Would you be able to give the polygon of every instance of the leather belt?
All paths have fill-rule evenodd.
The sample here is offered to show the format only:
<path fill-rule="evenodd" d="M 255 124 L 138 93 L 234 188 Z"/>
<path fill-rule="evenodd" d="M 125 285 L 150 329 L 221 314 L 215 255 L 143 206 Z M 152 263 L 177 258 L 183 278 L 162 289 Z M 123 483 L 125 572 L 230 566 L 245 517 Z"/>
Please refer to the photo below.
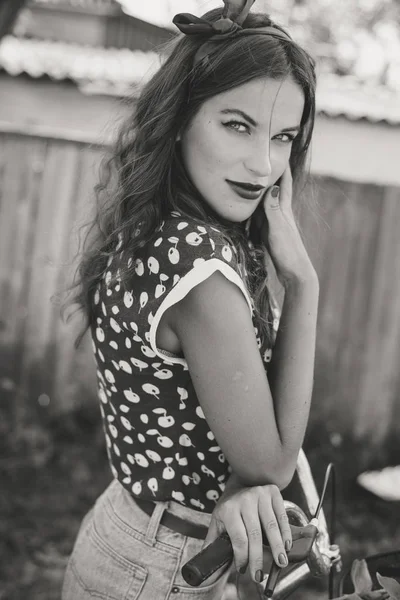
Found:
<path fill-rule="evenodd" d="M 207 527 L 202 525 L 189 522 L 165 510 L 160 521 L 161 524 L 168 528 L 185 536 L 201 539 L 205 539 L 208 531 Z M 156 505 L 154 502 L 132 496 L 137 505 L 149 516 L 151 516 Z"/>

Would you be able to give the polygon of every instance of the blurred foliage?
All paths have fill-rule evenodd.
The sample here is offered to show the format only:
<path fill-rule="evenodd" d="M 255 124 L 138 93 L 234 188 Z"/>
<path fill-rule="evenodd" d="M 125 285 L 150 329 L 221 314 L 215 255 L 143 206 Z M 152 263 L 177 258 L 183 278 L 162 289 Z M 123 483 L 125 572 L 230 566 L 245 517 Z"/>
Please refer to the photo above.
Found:
<path fill-rule="evenodd" d="M 22 9 L 27 3 L 27 0 L 0 0 L 0 40 L 4 36 L 11 31 L 13 25 L 19 13 Z"/>
<path fill-rule="evenodd" d="M 357 79 L 376 84 L 383 84 L 400 91 L 400 0 L 317 0 L 256 0 L 253 8 L 267 11 L 280 23 L 289 27 L 298 42 L 304 44 L 315 57 L 319 58 L 320 69 L 342 75 L 354 75 Z"/>
<path fill-rule="evenodd" d="M 15 404 L 18 388 L 4 385 L 0 390 L 0 476 L 1 480 L 0 511 L 0 600 L 59 600 L 62 579 L 67 560 L 83 516 L 112 478 L 106 456 L 104 437 L 99 414 L 90 403 L 68 413 L 54 415 L 47 407 L 41 407 L 31 399 L 30 406 L 24 412 L 24 421 L 15 427 Z"/>
<path fill-rule="evenodd" d="M 301 23 L 307 33 L 307 37 L 311 37 L 321 43 L 336 43 L 345 36 L 350 37 L 355 31 L 372 30 L 382 23 L 393 24 L 399 32 L 400 12 L 400 0 L 357 0 L 357 2 L 346 0 L 288 0 L 284 3 L 280 0 L 256 0 L 253 8 L 262 8 L 289 24 Z"/>

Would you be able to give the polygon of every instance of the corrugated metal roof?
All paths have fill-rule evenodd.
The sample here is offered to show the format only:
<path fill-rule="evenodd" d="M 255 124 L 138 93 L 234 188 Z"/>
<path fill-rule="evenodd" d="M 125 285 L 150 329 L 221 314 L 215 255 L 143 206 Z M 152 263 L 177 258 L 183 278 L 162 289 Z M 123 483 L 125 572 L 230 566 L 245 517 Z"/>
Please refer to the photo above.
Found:
<path fill-rule="evenodd" d="M 34 78 L 46 76 L 56 80 L 70 79 L 78 84 L 82 90 L 91 93 L 105 93 L 122 96 L 131 92 L 133 87 L 138 87 L 157 70 L 160 64 L 160 56 L 154 52 L 133 51 L 128 49 L 97 48 L 56 41 L 46 41 L 34 39 L 19 38 L 11 35 L 4 37 L 0 45 L 0 67 L 13 76 L 25 73 Z M 341 115 L 353 120 L 364 118 L 374 122 L 384 121 L 392 124 L 400 124 L 400 93 L 385 87 L 361 84 L 353 77 L 341 77 L 327 73 L 319 73 L 317 90 L 317 111 L 333 117 Z"/>
<path fill-rule="evenodd" d="M 77 14 L 86 14 L 101 15 L 105 16 L 109 15 L 120 14 L 123 12 L 120 4 L 115 0 L 30 0 L 27 5 L 28 9 L 52 10 L 56 12 L 61 11 L 73 12 Z"/>
<path fill-rule="evenodd" d="M 106 7 L 115 5 L 118 2 L 115 0 L 31 0 L 31 5 L 50 5 L 48 6 L 57 5 L 67 5 L 73 7 L 83 8 L 90 7 Z"/>
<path fill-rule="evenodd" d="M 151 76 L 160 65 L 160 57 L 154 52 L 145 52 L 137 50 L 110 48 L 98 48 L 56 41 L 19 38 L 10 35 L 4 37 L 0 45 L 0 66 L 11 75 L 15 76 L 25 73 L 34 78 L 46 76 L 56 80 L 71 79 L 78 84 L 95 83 L 100 91 L 102 84 L 104 91 L 119 94 L 126 94 L 129 86 L 134 86 L 138 85 Z"/>
<path fill-rule="evenodd" d="M 317 110 L 333 117 L 342 115 L 352 120 L 366 119 L 372 122 L 384 121 L 393 124 L 400 124 L 400 90 L 395 90 L 385 86 L 366 83 L 361 83 L 353 76 L 342 77 L 334 74 L 324 73 L 318 76 L 316 102 Z"/>

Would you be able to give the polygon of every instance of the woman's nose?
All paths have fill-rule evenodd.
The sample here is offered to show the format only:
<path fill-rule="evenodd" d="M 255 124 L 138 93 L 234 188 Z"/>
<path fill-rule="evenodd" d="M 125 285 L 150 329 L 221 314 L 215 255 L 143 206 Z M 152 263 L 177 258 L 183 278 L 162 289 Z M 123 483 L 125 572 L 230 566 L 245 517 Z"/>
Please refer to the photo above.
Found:
<path fill-rule="evenodd" d="M 270 153 L 269 143 L 265 143 L 255 144 L 253 148 L 251 153 L 245 162 L 245 165 L 248 170 L 252 172 L 258 177 L 266 177 L 270 176 L 272 171 Z"/>

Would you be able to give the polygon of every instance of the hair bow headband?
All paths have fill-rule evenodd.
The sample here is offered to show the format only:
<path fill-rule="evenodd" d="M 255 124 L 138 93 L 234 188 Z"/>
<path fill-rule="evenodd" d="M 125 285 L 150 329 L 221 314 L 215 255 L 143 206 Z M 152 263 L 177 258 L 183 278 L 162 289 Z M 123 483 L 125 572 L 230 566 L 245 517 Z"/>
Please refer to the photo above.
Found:
<path fill-rule="evenodd" d="M 243 29 L 242 24 L 245 20 L 255 0 L 223 0 L 224 6 L 222 17 L 215 22 L 211 22 L 188 13 L 179 13 L 173 18 L 173 22 L 181 32 L 187 35 L 197 35 L 211 38 L 201 46 L 194 57 L 194 64 L 196 64 L 204 59 L 208 54 L 214 50 L 216 46 L 215 42 L 223 41 L 241 34 L 266 34 L 288 40 L 293 41 L 289 35 L 278 29 L 272 26 L 249 29 Z"/>

